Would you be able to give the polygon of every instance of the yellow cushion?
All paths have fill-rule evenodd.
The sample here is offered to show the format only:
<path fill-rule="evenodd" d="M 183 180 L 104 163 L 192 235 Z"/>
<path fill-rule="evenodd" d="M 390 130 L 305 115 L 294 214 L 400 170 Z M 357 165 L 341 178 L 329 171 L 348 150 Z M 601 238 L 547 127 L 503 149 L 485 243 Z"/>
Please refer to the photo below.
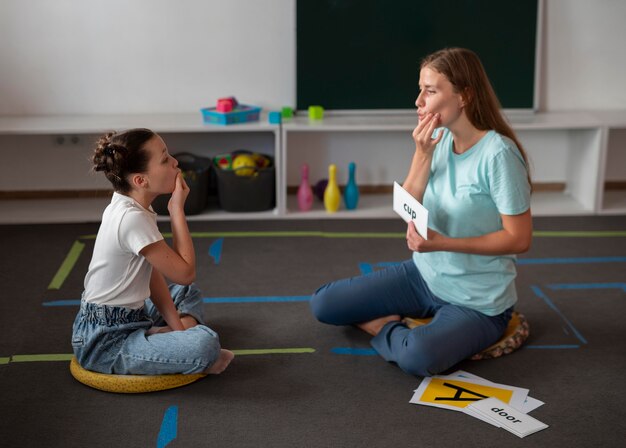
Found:
<path fill-rule="evenodd" d="M 521 346 L 529 336 L 529 326 L 528 322 L 523 314 L 517 312 L 513 312 L 509 323 L 502 337 L 496 343 L 471 357 L 472 360 L 495 358 L 511 353 Z M 418 326 L 428 324 L 433 318 L 419 319 L 405 317 L 402 321 L 410 328 L 414 328 Z"/>
<path fill-rule="evenodd" d="M 75 357 L 73 357 L 70 363 L 70 371 L 73 377 L 80 382 L 90 387 L 108 392 L 123 393 L 141 393 L 159 391 L 183 386 L 194 382 L 206 376 L 206 374 L 178 374 L 156 375 L 127 375 L 105 374 L 95 372 L 87 370 L 80 366 Z"/>

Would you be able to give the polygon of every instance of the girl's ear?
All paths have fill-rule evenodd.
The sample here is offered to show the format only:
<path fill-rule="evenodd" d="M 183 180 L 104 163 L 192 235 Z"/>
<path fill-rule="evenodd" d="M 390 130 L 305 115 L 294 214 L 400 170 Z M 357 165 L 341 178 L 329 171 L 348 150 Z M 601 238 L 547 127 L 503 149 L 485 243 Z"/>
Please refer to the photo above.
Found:
<path fill-rule="evenodd" d="M 143 174 L 132 174 L 131 177 L 131 185 L 135 188 L 140 189 L 147 188 L 148 186 L 148 181 L 147 177 Z"/>

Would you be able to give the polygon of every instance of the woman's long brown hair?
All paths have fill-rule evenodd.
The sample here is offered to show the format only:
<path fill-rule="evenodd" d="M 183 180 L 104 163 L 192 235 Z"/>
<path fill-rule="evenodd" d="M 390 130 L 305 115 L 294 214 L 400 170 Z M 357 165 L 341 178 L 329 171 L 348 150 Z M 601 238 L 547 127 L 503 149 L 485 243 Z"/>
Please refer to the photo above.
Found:
<path fill-rule="evenodd" d="M 428 67 L 445 76 L 452 84 L 456 92 L 461 94 L 464 98 L 466 115 L 473 126 L 480 130 L 494 130 L 498 133 L 511 139 L 517 146 L 526 164 L 527 176 L 532 189 L 529 161 L 526 152 L 509 124 L 502 115 L 500 103 L 487 76 L 483 66 L 478 56 L 470 50 L 462 48 L 447 48 L 436 52 L 424 58 L 421 63 L 421 68 Z"/>

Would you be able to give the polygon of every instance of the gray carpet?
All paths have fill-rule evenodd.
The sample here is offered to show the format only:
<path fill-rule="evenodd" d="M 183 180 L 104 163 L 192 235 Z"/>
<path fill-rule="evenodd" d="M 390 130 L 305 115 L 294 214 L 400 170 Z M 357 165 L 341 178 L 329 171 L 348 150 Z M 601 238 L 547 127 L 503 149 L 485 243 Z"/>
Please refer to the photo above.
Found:
<path fill-rule="evenodd" d="M 409 256 L 402 238 L 331 238 L 320 236 L 223 236 L 223 232 L 313 231 L 326 232 L 405 232 L 401 220 L 220 222 L 190 223 L 193 232 L 216 232 L 195 238 L 198 266 L 198 284 L 206 298 L 291 297 L 293 301 L 206 303 L 206 311 L 225 348 L 236 349 L 313 348 L 314 353 L 239 355 L 225 373 L 178 389 L 151 394 L 114 395 L 87 388 L 70 377 L 67 361 L 20 361 L 20 355 L 68 354 L 71 325 L 77 309 L 75 305 L 49 306 L 79 299 L 93 244 L 96 224 L 12 226 L 0 226 L 2 298 L 0 305 L 0 385 L 0 445 L 9 447 L 36 446 L 61 447 L 161 446 L 176 447 L 340 447 L 405 445 L 446 447 L 523 446 L 555 447 L 622 446 L 626 431 L 620 400 L 626 395 L 623 373 L 626 369 L 626 337 L 623 321 L 626 310 L 626 217 L 535 218 L 535 231 L 619 231 L 619 235 L 589 234 L 567 237 L 537 233 L 530 252 L 520 257 L 518 285 L 519 309 L 530 321 L 531 335 L 524 349 L 496 360 L 466 361 L 455 367 L 497 382 L 530 389 L 530 395 L 547 403 L 530 414 L 551 427 L 524 440 L 458 412 L 407 403 L 420 381 L 374 355 L 335 355 L 333 348 L 369 349 L 368 336 L 354 328 L 332 327 L 314 321 L 303 298 L 325 282 L 381 267 L 380 263 L 401 261 Z M 58 290 L 47 289 L 75 241 L 85 243 L 84 250 Z M 168 408 L 176 413 L 174 428 L 166 426 Z"/>

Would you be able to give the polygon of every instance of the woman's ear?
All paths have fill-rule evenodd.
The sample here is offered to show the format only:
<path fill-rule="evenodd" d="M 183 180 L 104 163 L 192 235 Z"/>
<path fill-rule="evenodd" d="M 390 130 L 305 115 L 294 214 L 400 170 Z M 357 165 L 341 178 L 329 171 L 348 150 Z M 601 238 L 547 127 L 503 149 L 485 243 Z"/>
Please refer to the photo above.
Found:
<path fill-rule="evenodd" d="M 472 100 L 472 93 L 469 87 L 467 87 L 461 92 L 460 97 L 462 98 L 460 99 L 461 107 L 466 107 Z"/>

